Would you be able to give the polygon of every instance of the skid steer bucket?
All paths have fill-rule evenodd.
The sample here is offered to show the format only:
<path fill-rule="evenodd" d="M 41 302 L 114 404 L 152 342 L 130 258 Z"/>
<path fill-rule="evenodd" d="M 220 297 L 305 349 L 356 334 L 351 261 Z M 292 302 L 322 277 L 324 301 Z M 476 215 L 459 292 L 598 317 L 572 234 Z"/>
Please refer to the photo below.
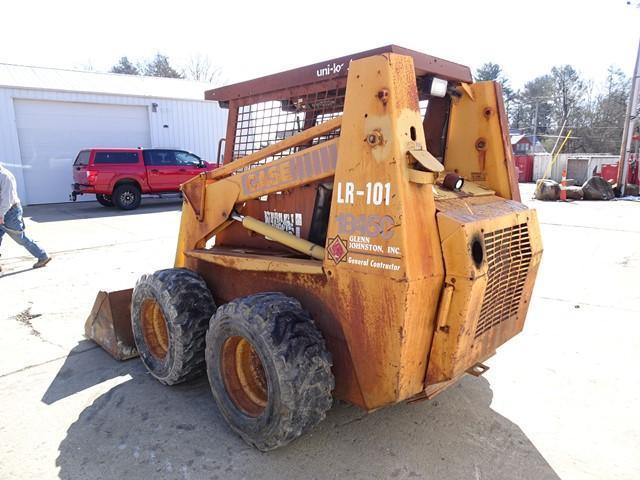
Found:
<path fill-rule="evenodd" d="M 85 322 L 85 335 L 99 345 L 117 360 L 124 360 L 132 358 L 138 355 L 133 338 L 131 323 L 131 303 L 132 289 L 113 291 L 99 291 L 90 314 Z"/>

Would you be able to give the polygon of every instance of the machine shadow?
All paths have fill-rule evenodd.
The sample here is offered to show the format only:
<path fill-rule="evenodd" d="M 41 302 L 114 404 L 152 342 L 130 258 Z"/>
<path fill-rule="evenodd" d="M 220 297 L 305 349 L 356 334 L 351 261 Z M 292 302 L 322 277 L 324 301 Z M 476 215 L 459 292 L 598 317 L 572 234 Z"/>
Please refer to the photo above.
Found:
<path fill-rule="evenodd" d="M 70 351 L 61 367 L 45 392 L 41 400 L 45 404 L 49 405 L 108 380 L 129 374 L 135 363 L 134 361 L 117 362 L 110 368 L 105 368 L 105 365 L 113 364 L 114 359 L 91 340 L 82 340 Z"/>
<path fill-rule="evenodd" d="M 177 211 L 181 210 L 182 204 L 182 199 L 175 196 L 167 198 L 143 198 L 140 206 L 136 210 L 126 211 L 102 206 L 96 202 L 65 203 L 29 206 L 24 208 L 24 217 L 25 217 L 36 223 L 43 223 L 70 220 L 109 217 L 126 215 L 127 216 L 170 211 Z"/>
<path fill-rule="evenodd" d="M 69 428 L 60 446 L 56 463 L 61 479 L 93 478 L 110 479 L 133 478 L 187 478 L 191 479 L 274 478 L 282 479 L 331 478 L 430 478 L 555 479 L 559 477 L 519 427 L 490 408 L 492 393 L 488 381 L 482 378 L 467 377 L 434 400 L 387 408 L 368 415 L 349 405 L 337 403 L 324 421 L 308 434 L 289 445 L 273 452 L 262 453 L 247 445 L 226 425 L 216 408 L 206 378 L 174 387 L 163 386 L 150 376 L 138 360 L 119 363 L 103 359 L 104 352 L 95 349 L 76 356 L 61 372 L 72 387 L 52 386 L 43 400 L 61 398 L 83 385 L 96 384 L 99 380 L 87 381 L 85 377 L 109 379 L 127 372 L 132 378 L 111 388 L 86 408 Z"/>

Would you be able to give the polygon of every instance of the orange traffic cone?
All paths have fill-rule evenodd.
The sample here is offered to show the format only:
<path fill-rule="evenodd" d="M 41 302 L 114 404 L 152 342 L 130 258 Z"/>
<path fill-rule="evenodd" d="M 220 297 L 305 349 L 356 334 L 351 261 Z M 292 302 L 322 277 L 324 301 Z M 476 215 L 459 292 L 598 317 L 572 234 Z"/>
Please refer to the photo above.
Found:
<path fill-rule="evenodd" d="M 566 191 L 567 183 L 566 178 L 567 172 L 565 167 L 562 172 L 562 177 L 560 189 L 560 201 L 566 201 L 567 199 L 567 195 Z"/>

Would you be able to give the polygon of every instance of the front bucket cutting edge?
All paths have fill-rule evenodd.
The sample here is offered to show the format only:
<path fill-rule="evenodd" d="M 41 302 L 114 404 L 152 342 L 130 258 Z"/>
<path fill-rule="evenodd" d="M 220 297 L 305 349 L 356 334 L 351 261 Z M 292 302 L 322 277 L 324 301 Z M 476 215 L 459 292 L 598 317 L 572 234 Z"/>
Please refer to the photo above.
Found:
<path fill-rule="evenodd" d="M 138 355 L 133 338 L 131 323 L 131 305 L 132 289 L 115 291 L 99 291 L 90 314 L 85 322 L 85 335 L 96 343 L 118 360 L 124 360 L 132 358 Z"/>

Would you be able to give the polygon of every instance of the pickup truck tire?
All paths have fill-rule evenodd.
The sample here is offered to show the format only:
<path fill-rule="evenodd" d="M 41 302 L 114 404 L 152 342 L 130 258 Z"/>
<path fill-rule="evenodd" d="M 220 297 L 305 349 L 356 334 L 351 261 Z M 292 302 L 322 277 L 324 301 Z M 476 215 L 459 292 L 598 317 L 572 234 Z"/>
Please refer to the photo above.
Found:
<path fill-rule="evenodd" d="M 102 206 L 109 207 L 113 207 L 114 205 L 111 195 L 100 194 L 96 194 L 96 199 Z"/>
<path fill-rule="evenodd" d="M 216 310 L 213 298 L 204 280 L 196 273 L 187 269 L 172 268 L 158 271 L 149 275 L 143 275 L 137 282 L 132 295 L 131 314 L 133 337 L 142 362 L 150 373 L 163 384 L 172 385 L 194 378 L 205 371 L 205 333 L 211 316 Z"/>
<path fill-rule="evenodd" d="M 141 192 L 139 187 L 132 183 L 124 183 L 126 184 L 121 184 L 115 187 L 111 198 L 116 207 L 122 210 L 132 210 L 139 207 L 141 200 Z"/>
<path fill-rule="evenodd" d="M 268 451 L 287 444 L 307 432 L 324 419 L 332 404 L 332 392 L 335 382 L 331 371 L 332 361 L 321 333 L 297 300 L 281 293 L 260 293 L 236 299 L 220 307 L 211 319 L 206 338 L 206 357 L 207 371 L 212 392 L 219 409 L 229 426 L 251 445 L 262 451 Z"/>

